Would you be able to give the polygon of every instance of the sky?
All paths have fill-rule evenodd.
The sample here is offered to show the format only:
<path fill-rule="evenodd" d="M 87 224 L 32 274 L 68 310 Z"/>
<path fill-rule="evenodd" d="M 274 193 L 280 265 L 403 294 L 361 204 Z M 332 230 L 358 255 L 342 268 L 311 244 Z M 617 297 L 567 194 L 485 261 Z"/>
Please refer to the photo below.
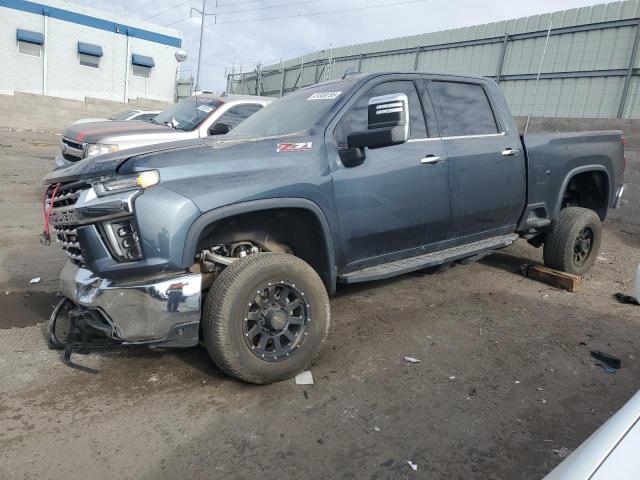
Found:
<path fill-rule="evenodd" d="M 205 0 L 207 13 L 216 15 L 207 15 L 203 43 L 200 88 L 222 93 L 226 84 L 225 69 L 230 70 L 234 64 L 237 72 L 242 64 L 244 71 L 253 70 L 259 62 L 266 65 L 327 48 L 480 24 L 601 3 L 596 0 L 450 0 L 444 1 L 424 0 Z M 82 0 L 72 0 L 73 3 L 180 29 L 183 34 L 183 46 L 189 57 L 182 67 L 183 74 L 196 76 L 200 25 L 199 14 L 189 17 L 191 6 L 202 10 L 202 0 Z M 277 18 L 303 14 L 294 18 Z M 352 8 L 350 12 L 335 12 Z"/>

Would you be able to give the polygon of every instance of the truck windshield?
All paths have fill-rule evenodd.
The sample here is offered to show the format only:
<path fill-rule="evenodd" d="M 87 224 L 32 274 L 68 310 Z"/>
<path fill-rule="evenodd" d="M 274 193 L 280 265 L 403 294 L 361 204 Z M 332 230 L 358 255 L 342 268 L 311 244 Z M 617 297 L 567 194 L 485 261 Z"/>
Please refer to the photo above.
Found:
<path fill-rule="evenodd" d="M 189 131 L 194 129 L 210 114 L 220 106 L 223 102 L 217 99 L 202 97 L 190 97 L 179 102 L 153 118 L 151 122 L 159 124 L 168 125 L 180 130 Z"/>
<path fill-rule="evenodd" d="M 305 89 L 285 96 L 271 103 L 235 127 L 229 135 L 236 136 L 280 136 L 309 129 L 315 124 L 322 119 L 335 103 L 341 99 L 347 88 L 351 87 L 350 82 L 336 82 L 309 89 Z"/>

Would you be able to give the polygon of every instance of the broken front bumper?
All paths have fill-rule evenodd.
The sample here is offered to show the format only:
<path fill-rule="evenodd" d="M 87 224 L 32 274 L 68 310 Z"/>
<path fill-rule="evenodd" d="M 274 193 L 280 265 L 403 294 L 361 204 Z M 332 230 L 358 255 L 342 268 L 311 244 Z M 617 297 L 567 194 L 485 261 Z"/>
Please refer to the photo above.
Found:
<path fill-rule="evenodd" d="M 68 326 L 71 317 L 84 317 L 83 325 L 87 325 L 93 336 L 101 345 L 105 339 L 112 345 L 151 345 L 167 347 L 186 347 L 198 344 L 201 309 L 201 294 L 202 278 L 200 274 L 183 274 L 136 282 L 115 282 L 97 277 L 89 270 L 67 261 L 61 273 L 61 285 L 64 298 L 55 309 L 50 320 L 50 342 L 53 346 L 62 347 L 68 340 Z"/>

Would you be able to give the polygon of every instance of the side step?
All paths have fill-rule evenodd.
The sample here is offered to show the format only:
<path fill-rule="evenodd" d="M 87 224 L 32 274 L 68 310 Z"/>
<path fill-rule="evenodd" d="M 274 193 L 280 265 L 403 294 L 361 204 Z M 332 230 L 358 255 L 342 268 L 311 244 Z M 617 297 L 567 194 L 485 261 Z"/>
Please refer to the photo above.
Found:
<path fill-rule="evenodd" d="M 509 234 L 490 238 L 451 248 L 400 260 L 369 267 L 356 271 L 340 275 L 337 280 L 342 283 L 355 283 L 383 279 L 410 272 L 477 255 L 510 245 L 520 236 L 516 234 Z"/>

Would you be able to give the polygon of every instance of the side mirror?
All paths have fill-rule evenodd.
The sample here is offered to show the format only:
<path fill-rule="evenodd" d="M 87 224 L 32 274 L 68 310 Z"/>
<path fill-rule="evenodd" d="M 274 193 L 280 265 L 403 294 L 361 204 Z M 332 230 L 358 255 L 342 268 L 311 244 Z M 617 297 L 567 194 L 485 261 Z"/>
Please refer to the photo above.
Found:
<path fill-rule="evenodd" d="M 371 98 L 368 103 L 368 129 L 364 131 L 351 133 L 347 138 L 348 148 L 380 148 L 405 143 L 409 137 L 409 121 L 408 98 L 405 93 L 397 93 Z"/>
<path fill-rule="evenodd" d="M 208 133 L 210 136 L 217 135 L 223 135 L 228 133 L 231 129 L 229 125 L 221 122 L 218 122 L 214 124 L 209 128 Z"/>

